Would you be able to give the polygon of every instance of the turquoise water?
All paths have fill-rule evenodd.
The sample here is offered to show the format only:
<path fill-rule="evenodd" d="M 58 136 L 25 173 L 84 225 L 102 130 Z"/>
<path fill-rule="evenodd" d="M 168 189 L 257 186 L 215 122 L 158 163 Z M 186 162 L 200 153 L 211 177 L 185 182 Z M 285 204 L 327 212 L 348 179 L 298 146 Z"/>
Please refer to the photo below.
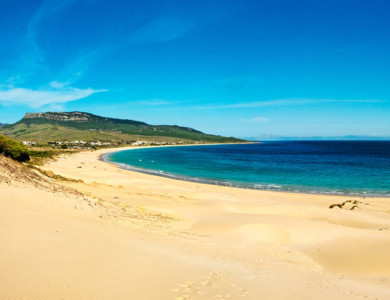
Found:
<path fill-rule="evenodd" d="M 286 142 L 267 142 L 255 144 L 172 147 L 143 148 L 118 152 L 106 155 L 104 159 L 128 169 L 185 180 L 256 189 L 327 194 L 344 194 L 368 196 L 390 196 L 390 141 L 290 141 Z"/>

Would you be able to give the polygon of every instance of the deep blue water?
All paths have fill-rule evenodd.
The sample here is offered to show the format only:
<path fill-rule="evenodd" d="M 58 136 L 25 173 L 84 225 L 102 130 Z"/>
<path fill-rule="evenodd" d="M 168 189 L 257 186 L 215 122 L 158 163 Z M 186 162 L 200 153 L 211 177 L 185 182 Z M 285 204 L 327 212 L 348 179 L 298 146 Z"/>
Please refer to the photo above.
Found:
<path fill-rule="evenodd" d="M 187 180 L 258 189 L 328 194 L 346 194 L 390 196 L 390 141 L 286 141 L 281 142 L 267 142 L 256 144 L 195 146 L 175 147 L 143 148 L 112 153 L 107 155 L 106 159 L 127 168 Z"/>

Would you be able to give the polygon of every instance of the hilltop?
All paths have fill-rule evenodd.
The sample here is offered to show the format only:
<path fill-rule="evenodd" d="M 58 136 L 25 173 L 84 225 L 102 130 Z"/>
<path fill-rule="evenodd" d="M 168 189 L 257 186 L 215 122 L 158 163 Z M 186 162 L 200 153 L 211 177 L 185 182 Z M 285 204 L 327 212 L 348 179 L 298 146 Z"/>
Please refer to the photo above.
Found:
<path fill-rule="evenodd" d="M 20 141 L 23 140 L 34 141 L 40 143 L 55 142 L 59 142 L 67 140 L 82 140 L 86 142 L 101 141 L 107 141 L 117 143 L 128 143 L 140 140 L 149 142 L 170 143 L 186 143 L 190 142 L 205 143 L 229 143 L 242 142 L 244 141 L 231 137 L 226 137 L 207 134 L 189 127 L 183 127 L 175 125 L 152 125 L 142 122 L 132 120 L 109 118 L 83 112 L 57 112 L 35 113 L 28 113 L 19 121 L 14 124 L 6 125 L 0 128 L 0 133 L 9 137 Z"/>

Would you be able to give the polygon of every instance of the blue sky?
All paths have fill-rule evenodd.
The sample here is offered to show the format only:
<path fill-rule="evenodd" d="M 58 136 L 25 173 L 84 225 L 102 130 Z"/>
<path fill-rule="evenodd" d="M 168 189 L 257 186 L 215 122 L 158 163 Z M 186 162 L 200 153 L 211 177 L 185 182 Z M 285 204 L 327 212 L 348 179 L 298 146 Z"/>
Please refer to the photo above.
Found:
<path fill-rule="evenodd" d="M 210 133 L 240 137 L 273 136 L 337 136 L 350 135 L 390 136 L 390 17 L 390 2 L 386 0 L 358 1 L 244 0 L 151 1 L 117 0 L 65 0 L 61 1 L 3 0 L 0 5 L 0 122 L 12 123 L 20 119 L 26 112 L 49 111 L 84 111 L 111 117 L 132 119 L 155 124 L 174 124 L 191 127 Z"/>

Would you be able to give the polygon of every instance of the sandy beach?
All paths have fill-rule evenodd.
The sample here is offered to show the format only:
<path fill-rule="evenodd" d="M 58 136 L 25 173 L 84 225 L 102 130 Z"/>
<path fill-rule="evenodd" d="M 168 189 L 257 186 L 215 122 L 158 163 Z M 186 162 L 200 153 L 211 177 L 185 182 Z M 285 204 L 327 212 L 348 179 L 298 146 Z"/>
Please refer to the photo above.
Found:
<path fill-rule="evenodd" d="M 25 179 L 17 175 L 18 166 L 2 157 L 0 163 L 0 184 L 1 190 L 0 213 L 0 299 L 326 299 L 390 299 L 390 199 L 301 194 L 250 190 L 188 182 L 128 171 L 99 160 L 100 155 L 114 150 L 107 149 L 63 156 L 46 164 L 42 169 L 80 182 L 61 181 L 42 176 L 33 171 Z"/>

